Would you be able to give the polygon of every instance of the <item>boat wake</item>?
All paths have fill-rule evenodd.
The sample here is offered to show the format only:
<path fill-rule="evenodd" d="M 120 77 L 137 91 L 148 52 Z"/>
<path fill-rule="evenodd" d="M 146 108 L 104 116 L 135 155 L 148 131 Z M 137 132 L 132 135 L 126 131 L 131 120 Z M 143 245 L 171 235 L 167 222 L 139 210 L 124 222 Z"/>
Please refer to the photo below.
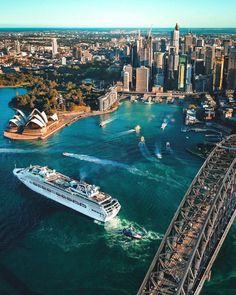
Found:
<path fill-rule="evenodd" d="M 67 153 L 63 153 L 63 155 L 69 157 L 74 158 L 79 160 L 88 162 L 93 163 L 104 166 L 111 166 L 117 168 L 124 169 L 130 173 L 136 175 L 140 176 L 145 177 L 151 180 L 159 181 L 159 178 L 152 174 L 147 171 L 146 172 L 142 171 L 137 168 L 133 166 L 130 166 L 127 164 L 122 163 L 115 161 L 110 160 L 102 159 L 92 156 L 81 154 Z"/>
<path fill-rule="evenodd" d="M 33 153 L 37 150 L 30 149 L 32 150 L 25 149 L 21 149 L 5 148 L 0 148 L 0 154 L 3 153 L 1 154 L 6 153 L 12 153 L 10 154 L 16 153 L 14 154 L 23 153 L 21 154 L 26 153 Z"/>
<path fill-rule="evenodd" d="M 162 155 L 160 146 L 159 146 L 157 142 L 155 145 L 155 151 L 154 151 L 156 156 L 158 159 L 162 159 Z"/>
<path fill-rule="evenodd" d="M 121 132 L 116 134 L 117 137 L 123 136 L 128 134 L 136 132 L 135 131 L 135 129 L 129 129 L 131 130 Z"/>
<path fill-rule="evenodd" d="M 150 161 L 153 161 L 152 156 L 150 152 L 145 143 L 146 142 L 141 141 L 141 143 L 140 141 L 138 145 L 140 150 L 140 151 L 144 158 Z"/>
<path fill-rule="evenodd" d="M 118 216 L 110 221 L 104 224 L 105 233 L 105 237 L 108 247 L 115 247 L 119 246 L 126 252 L 128 256 L 133 258 L 145 260 L 149 255 L 147 250 L 149 246 L 152 241 L 160 240 L 164 237 L 162 234 L 149 230 L 140 225 L 135 222 L 130 221 L 125 219 L 122 219 Z M 126 237 L 122 232 L 124 228 L 129 228 L 134 227 L 136 231 L 142 235 L 142 240 L 137 240 L 131 239 Z"/>

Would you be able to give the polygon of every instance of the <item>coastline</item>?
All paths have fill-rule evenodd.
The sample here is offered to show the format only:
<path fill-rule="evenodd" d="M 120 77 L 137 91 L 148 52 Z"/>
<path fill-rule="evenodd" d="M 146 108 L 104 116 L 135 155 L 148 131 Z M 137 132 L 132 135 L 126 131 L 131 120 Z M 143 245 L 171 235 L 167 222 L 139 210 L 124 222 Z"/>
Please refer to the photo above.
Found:
<path fill-rule="evenodd" d="M 44 140 L 48 138 L 54 134 L 55 133 L 61 130 L 61 129 L 74 123 L 81 119 L 83 119 L 94 116 L 98 116 L 108 114 L 117 111 L 119 106 L 117 104 L 117 106 L 111 109 L 104 112 L 99 111 L 95 111 L 88 113 L 79 113 L 73 112 L 69 113 L 65 112 L 58 113 L 59 119 L 58 123 L 55 127 L 50 130 L 50 128 L 45 134 L 39 135 L 26 135 L 14 132 L 12 132 L 4 131 L 3 136 L 11 140 L 31 141 L 32 140 Z"/>

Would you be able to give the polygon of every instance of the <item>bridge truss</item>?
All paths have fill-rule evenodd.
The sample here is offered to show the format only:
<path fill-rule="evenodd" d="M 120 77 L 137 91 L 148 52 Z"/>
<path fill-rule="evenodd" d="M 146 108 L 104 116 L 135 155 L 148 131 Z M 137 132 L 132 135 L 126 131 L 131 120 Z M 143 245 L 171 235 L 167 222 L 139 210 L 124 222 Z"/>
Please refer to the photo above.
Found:
<path fill-rule="evenodd" d="M 186 193 L 163 239 L 145 278 L 138 292 L 138 295 L 196 295 L 200 293 L 202 287 L 210 272 L 213 263 L 236 215 L 236 134 L 222 141 L 211 153 L 197 174 Z"/>

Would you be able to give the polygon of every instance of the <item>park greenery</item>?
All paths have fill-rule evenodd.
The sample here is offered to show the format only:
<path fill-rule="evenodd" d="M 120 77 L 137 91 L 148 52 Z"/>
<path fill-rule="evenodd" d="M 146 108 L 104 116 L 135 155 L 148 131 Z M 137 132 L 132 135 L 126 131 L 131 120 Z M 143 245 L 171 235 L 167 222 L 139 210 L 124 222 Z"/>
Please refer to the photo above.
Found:
<path fill-rule="evenodd" d="M 52 113 L 57 110 L 68 111 L 78 109 L 77 106 L 88 106 L 94 110 L 98 109 L 98 102 L 97 98 L 105 92 L 101 90 L 97 90 L 98 85 L 96 85 L 92 83 L 96 79 L 97 84 L 98 84 L 103 80 L 107 81 L 104 83 L 110 83 L 118 78 L 117 73 L 112 73 L 108 70 L 110 65 L 106 62 L 98 62 L 94 63 L 55 68 L 47 68 L 43 70 L 18 72 L 0 75 L 0 87 L 20 87 L 18 86 L 27 87 L 28 93 L 24 95 L 18 95 L 11 100 L 10 106 L 27 110 L 32 110 L 33 108 L 37 108 L 42 111 L 43 110 L 48 113 Z M 92 82 L 86 83 L 85 79 L 90 78 Z"/>

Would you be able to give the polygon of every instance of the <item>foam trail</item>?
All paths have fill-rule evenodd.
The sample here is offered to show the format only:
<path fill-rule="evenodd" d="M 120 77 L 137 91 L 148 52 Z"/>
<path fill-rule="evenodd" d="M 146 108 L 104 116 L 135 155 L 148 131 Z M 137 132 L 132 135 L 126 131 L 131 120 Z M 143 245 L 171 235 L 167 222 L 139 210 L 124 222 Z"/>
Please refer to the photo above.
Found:
<path fill-rule="evenodd" d="M 135 132 L 135 129 L 130 129 L 130 130 L 118 133 L 117 136 L 121 136 L 129 134 Z"/>
<path fill-rule="evenodd" d="M 33 153 L 36 151 L 34 150 L 18 149 L 8 148 L 0 148 L 0 153 Z"/>
<path fill-rule="evenodd" d="M 97 158 L 95 157 L 82 154 L 65 153 L 62 155 L 69 157 L 74 158 L 79 160 L 93 163 L 98 164 L 103 166 L 107 166 L 107 165 L 118 168 L 124 169 L 131 173 L 132 174 L 144 177 L 147 177 L 148 179 L 157 181 L 160 179 L 159 178 L 152 174 L 148 172 L 144 172 L 136 168 L 137 167 L 130 166 L 126 164 L 115 161 Z"/>
<path fill-rule="evenodd" d="M 146 145 L 144 142 L 139 142 L 139 143 L 138 145 L 142 155 L 143 155 L 143 157 L 150 161 L 153 161 L 151 154 Z"/>
<path fill-rule="evenodd" d="M 157 157 L 157 158 L 161 159 L 162 157 L 161 149 L 160 148 L 158 144 L 156 142 L 155 147 L 155 154 Z"/>
<path fill-rule="evenodd" d="M 122 219 L 118 216 L 111 220 L 112 221 L 107 222 L 103 225 L 105 230 L 105 237 L 108 247 L 121 247 L 126 253 L 130 257 L 138 259 L 145 259 L 148 257 L 147 250 L 151 242 L 155 240 L 160 240 L 164 237 L 162 234 L 149 230 L 138 224 L 136 222 L 130 221 L 126 219 Z M 122 229 L 132 227 L 133 227 L 142 235 L 143 239 L 141 240 L 133 240 L 127 237 L 122 234 Z"/>

